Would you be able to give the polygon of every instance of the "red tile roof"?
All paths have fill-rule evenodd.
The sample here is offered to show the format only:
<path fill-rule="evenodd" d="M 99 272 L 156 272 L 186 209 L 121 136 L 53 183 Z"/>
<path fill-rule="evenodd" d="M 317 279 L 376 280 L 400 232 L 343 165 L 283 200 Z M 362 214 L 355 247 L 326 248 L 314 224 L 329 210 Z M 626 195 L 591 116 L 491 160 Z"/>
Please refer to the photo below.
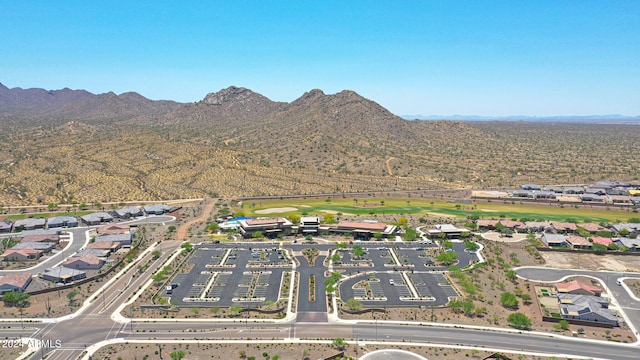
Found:
<path fill-rule="evenodd" d="M 5 285 L 11 285 L 20 288 L 24 288 L 30 280 L 32 276 L 32 274 L 28 272 L 23 273 L 16 273 L 8 274 L 0 278 L 0 286 Z"/>
<path fill-rule="evenodd" d="M 592 237 L 592 239 L 593 243 L 607 246 L 613 243 L 611 238 L 601 237 L 594 236 L 596 237 Z"/>
<path fill-rule="evenodd" d="M 591 246 L 592 244 L 586 238 L 579 236 L 568 236 L 566 239 L 567 242 L 574 246 Z"/>
<path fill-rule="evenodd" d="M 580 227 L 589 232 L 595 233 L 596 232 L 600 231 L 605 230 L 605 228 L 595 223 L 585 223 L 583 224 L 579 224 L 579 228 Z"/>
<path fill-rule="evenodd" d="M 494 227 L 497 225 L 498 221 L 499 220 L 487 219 L 480 219 L 478 220 L 477 221 L 477 225 L 480 227 Z"/>
<path fill-rule="evenodd" d="M 571 293 L 577 290 L 581 289 L 593 295 L 599 294 L 603 291 L 600 287 L 587 284 L 576 280 L 570 282 L 564 283 L 557 283 L 556 286 L 558 292 Z"/>
<path fill-rule="evenodd" d="M 130 226 L 128 225 L 112 224 L 107 224 L 109 225 L 104 225 L 96 227 L 96 232 L 99 234 L 128 234 L 130 231 Z"/>

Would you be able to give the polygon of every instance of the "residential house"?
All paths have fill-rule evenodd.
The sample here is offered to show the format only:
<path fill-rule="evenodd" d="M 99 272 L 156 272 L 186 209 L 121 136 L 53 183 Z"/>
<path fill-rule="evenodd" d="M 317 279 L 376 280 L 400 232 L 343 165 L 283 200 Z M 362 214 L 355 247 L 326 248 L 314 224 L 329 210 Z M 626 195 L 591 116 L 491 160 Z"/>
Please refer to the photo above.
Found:
<path fill-rule="evenodd" d="M 130 234 L 103 234 L 105 235 L 100 235 L 95 238 L 95 242 L 117 242 L 121 244 L 121 246 L 130 246 L 132 243 L 132 235 Z"/>
<path fill-rule="evenodd" d="M 590 233 L 594 234 L 600 231 L 604 231 L 608 230 L 604 227 L 598 224 L 594 223 L 585 223 L 581 224 L 578 224 L 578 228 L 579 227 Z"/>
<path fill-rule="evenodd" d="M 171 208 L 167 205 L 163 204 L 153 204 L 155 205 L 150 205 L 144 206 L 144 210 L 146 214 L 151 215 L 162 215 L 167 213 L 170 212 Z"/>
<path fill-rule="evenodd" d="M 622 233 L 633 234 L 638 234 L 640 231 L 640 223 L 616 223 L 618 224 L 613 224 L 611 228 L 618 234 Z"/>
<path fill-rule="evenodd" d="M 608 308 L 608 302 L 603 298 L 595 296 L 562 293 L 558 293 L 559 306 L 561 317 L 566 320 L 577 320 L 608 324 L 612 326 L 617 326 L 620 320 L 616 314 Z"/>
<path fill-rule="evenodd" d="M 593 285 L 587 284 L 578 280 L 572 280 L 574 281 L 557 283 L 556 286 L 558 293 L 576 294 L 596 296 L 601 296 L 602 292 L 602 288 Z"/>
<path fill-rule="evenodd" d="M 101 242 L 95 242 L 87 244 L 86 249 L 90 249 L 107 250 L 111 252 L 115 252 L 119 250 L 122 246 L 123 245 L 118 242 L 103 241 Z"/>
<path fill-rule="evenodd" d="M 563 188 L 560 186 L 546 186 L 541 189 L 544 191 L 552 192 L 557 194 L 559 193 L 563 193 Z"/>
<path fill-rule="evenodd" d="M 564 235 L 560 234 L 556 234 L 544 233 L 541 238 L 541 241 L 550 247 L 559 247 L 568 245 L 566 241 L 566 237 Z"/>
<path fill-rule="evenodd" d="M 329 231 L 337 234 L 351 233 L 355 239 L 362 240 L 367 240 L 374 237 L 377 232 L 383 237 L 387 238 L 396 233 L 397 227 L 394 225 L 373 221 L 354 222 L 350 221 L 340 221 L 336 226 L 329 228 Z"/>
<path fill-rule="evenodd" d="M 131 229 L 130 225 L 120 224 L 106 224 L 108 225 L 97 226 L 95 230 L 97 234 L 102 235 L 125 234 L 131 234 Z"/>
<path fill-rule="evenodd" d="M 590 239 L 592 240 L 594 244 L 598 244 L 602 245 L 607 246 L 611 245 L 613 243 L 612 238 L 595 236 Z"/>
<path fill-rule="evenodd" d="M 640 251 L 640 240 L 638 239 L 633 239 L 622 237 L 624 238 L 618 238 L 614 240 L 614 243 L 618 245 L 619 246 L 623 246 L 627 248 L 631 251 Z"/>
<path fill-rule="evenodd" d="M 41 234 L 39 235 L 27 235 L 23 237 L 22 238 L 21 243 L 49 243 L 58 244 L 61 237 L 57 234 Z"/>
<path fill-rule="evenodd" d="M 581 236 L 572 235 L 566 237 L 566 241 L 572 249 L 578 249 L 587 250 L 592 248 L 592 243 L 587 239 Z"/>
<path fill-rule="evenodd" d="M 316 216 L 301 216 L 298 228 L 298 232 L 305 234 L 318 234 L 320 227 L 320 218 Z"/>
<path fill-rule="evenodd" d="M 527 221 L 529 222 L 525 222 L 525 225 L 530 232 L 544 232 L 548 233 L 553 232 L 553 228 L 550 222 L 546 221 L 542 222 L 538 221 Z"/>
<path fill-rule="evenodd" d="M 44 273 L 40 274 L 43 280 L 50 281 L 57 283 L 63 283 L 65 284 L 69 283 L 86 278 L 86 272 L 82 270 L 74 269 L 62 266 L 57 266 L 57 267 L 45 269 Z"/>
<path fill-rule="evenodd" d="M 76 217 L 72 216 L 56 216 L 48 219 L 47 223 L 49 228 L 73 227 L 77 227 L 78 225 L 78 220 Z"/>
<path fill-rule="evenodd" d="M 563 187 L 563 193 L 566 194 L 584 194 L 585 190 L 583 187 L 573 187 L 569 186 L 567 187 Z"/>
<path fill-rule="evenodd" d="M 507 219 L 503 219 L 499 221 L 501 225 L 502 225 L 506 228 L 516 231 L 525 231 L 527 228 L 525 224 L 520 221 L 516 221 Z"/>
<path fill-rule="evenodd" d="M 511 191 L 511 196 L 518 198 L 529 198 L 534 199 L 535 197 L 535 195 L 533 191 L 531 190 L 515 190 Z"/>
<path fill-rule="evenodd" d="M 587 187 L 585 190 L 585 194 L 589 194 L 602 196 L 607 194 L 606 189 L 597 187 Z"/>
<path fill-rule="evenodd" d="M 23 219 L 17 220 L 14 224 L 14 230 L 18 231 L 25 230 L 43 229 L 44 228 L 46 224 L 46 220 L 42 218 L 26 218 L 28 219 Z"/>
<path fill-rule="evenodd" d="M 89 253 L 84 255 L 76 256 L 69 257 L 63 264 L 65 267 L 74 269 L 87 270 L 96 270 L 101 268 L 105 264 L 105 260 Z"/>
<path fill-rule="evenodd" d="M 483 230 L 494 230 L 499 221 L 500 220 L 490 219 L 478 219 L 477 222 L 478 229 Z"/>
<path fill-rule="evenodd" d="M 13 223 L 9 221 L 0 221 L 0 233 L 7 233 L 11 232 L 13 225 Z"/>
<path fill-rule="evenodd" d="M 595 194 L 581 194 L 577 196 L 584 202 L 599 203 L 604 203 L 606 199 L 604 196 Z"/>
<path fill-rule="evenodd" d="M 4 253 L 0 255 L 3 261 L 35 261 L 39 259 L 43 256 L 45 252 L 40 249 L 24 248 L 16 249 L 12 248 L 11 249 L 7 249 Z"/>
<path fill-rule="evenodd" d="M 16 292 L 23 293 L 32 281 L 32 274 L 28 272 L 24 272 L 22 273 L 13 273 L 5 275 L 0 278 L 0 296 L 8 292 Z"/>
<path fill-rule="evenodd" d="M 244 238 L 251 238 L 257 231 L 268 237 L 275 237 L 279 234 L 290 234 L 293 224 L 292 222 L 285 218 L 280 217 L 278 218 L 255 219 L 243 220 L 238 220 L 240 227 L 240 232 Z"/>
<path fill-rule="evenodd" d="M 606 202 L 610 204 L 617 205 L 632 205 L 632 202 L 630 197 L 626 195 L 608 195 L 606 199 Z"/>
<path fill-rule="evenodd" d="M 114 216 L 115 216 L 121 219 L 127 219 L 137 217 L 145 215 L 144 214 L 142 207 L 138 206 L 134 206 L 132 207 L 128 207 L 117 209 L 112 212 Z"/>
<path fill-rule="evenodd" d="M 34 249 L 41 250 L 45 253 L 48 253 L 55 249 L 56 245 L 55 243 L 47 242 L 20 242 L 13 246 L 11 249 L 22 249 L 29 248 Z"/>
<path fill-rule="evenodd" d="M 113 221 L 113 217 L 109 214 L 104 212 L 98 212 L 96 213 L 88 214 L 81 217 L 81 220 L 86 224 L 90 226 L 98 225 L 102 223 L 111 222 Z"/>
<path fill-rule="evenodd" d="M 99 258 L 107 258 L 111 254 L 111 250 L 109 249 L 83 249 L 85 250 L 81 250 L 75 255 L 79 256 L 83 256 L 89 254 L 90 254 Z"/>
<path fill-rule="evenodd" d="M 553 221 L 552 226 L 554 230 L 560 233 L 573 233 L 577 230 L 577 226 L 575 223 L 563 222 L 554 222 Z"/>
<path fill-rule="evenodd" d="M 537 199 L 556 199 L 558 195 L 557 193 L 550 191 L 534 191 L 534 197 Z"/>

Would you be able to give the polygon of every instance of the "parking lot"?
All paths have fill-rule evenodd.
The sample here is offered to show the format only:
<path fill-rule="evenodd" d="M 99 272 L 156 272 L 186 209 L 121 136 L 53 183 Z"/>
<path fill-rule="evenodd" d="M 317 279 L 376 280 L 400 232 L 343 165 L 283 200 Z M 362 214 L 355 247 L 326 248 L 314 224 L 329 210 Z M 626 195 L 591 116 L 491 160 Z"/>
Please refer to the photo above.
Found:
<path fill-rule="evenodd" d="M 224 306 L 261 304 L 267 301 L 278 302 L 281 284 L 284 272 L 291 269 L 291 264 L 284 251 L 273 247 L 227 247 L 223 246 L 217 247 L 209 245 L 194 248 L 194 253 L 188 260 L 188 265 L 192 267 L 188 273 L 176 275 L 171 282 L 173 289 L 167 290 L 171 303 L 176 303 L 183 306 Z"/>
<path fill-rule="evenodd" d="M 434 262 L 424 250 L 437 245 L 415 243 L 405 244 L 388 244 L 388 246 L 373 246 L 369 244 L 364 246 L 364 254 L 354 261 L 353 249 L 338 251 L 341 260 L 333 267 L 351 278 L 341 283 L 340 290 L 340 295 L 342 302 L 352 298 L 361 302 L 365 307 L 388 306 L 396 307 L 421 305 L 426 306 L 438 306 L 445 305 L 451 297 L 459 296 L 457 292 L 447 281 L 443 274 L 445 268 L 434 266 Z M 462 261 L 466 263 L 474 258 L 465 254 Z M 454 250 L 464 252 L 464 248 L 455 243 Z"/>
<path fill-rule="evenodd" d="M 292 244 L 286 247 L 294 251 L 301 261 L 303 249 L 310 246 L 334 256 L 333 269 L 350 279 L 340 282 L 340 296 L 343 301 L 353 298 L 357 299 L 366 306 L 436 306 L 445 305 L 451 297 L 458 296 L 455 290 L 446 280 L 443 273 L 447 268 L 435 266 L 425 250 L 438 245 L 414 243 L 371 243 L 362 243 L 330 253 L 337 247 L 330 244 Z M 213 306 L 229 307 L 234 305 L 249 306 L 278 301 L 284 272 L 292 271 L 290 252 L 273 244 L 244 243 L 235 245 L 215 244 L 196 246 L 192 255 L 187 261 L 189 273 L 179 274 L 170 282 L 175 287 L 169 291 L 170 301 L 175 304 L 200 307 Z M 455 243 L 453 248 L 459 255 L 460 265 L 464 266 L 476 256 L 464 251 L 464 244 Z M 301 273 L 301 287 L 306 287 L 310 275 L 314 270 L 303 260 L 296 270 Z M 297 305 L 304 309 L 312 307 L 299 297 Z M 356 255 L 354 249 L 357 245 L 361 248 Z M 318 282 L 315 286 L 321 286 L 323 282 Z M 326 308 L 317 304 L 317 308 Z"/>

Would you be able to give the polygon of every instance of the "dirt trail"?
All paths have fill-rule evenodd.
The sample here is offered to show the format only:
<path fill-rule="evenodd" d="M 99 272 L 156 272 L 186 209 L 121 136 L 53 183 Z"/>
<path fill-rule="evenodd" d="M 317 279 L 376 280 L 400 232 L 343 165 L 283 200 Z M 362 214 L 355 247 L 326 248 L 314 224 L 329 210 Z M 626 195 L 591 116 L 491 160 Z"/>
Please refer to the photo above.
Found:
<path fill-rule="evenodd" d="M 206 199 L 204 208 L 199 216 L 179 226 L 176 231 L 175 239 L 178 241 L 183 241 L 187 235 L 189 227 L 194 224 L 199 222 L 204 221 L 208 218 L 211 212 L 217 201 L 217 199 Z"/>
<path fill-rule="evenodd" d="M 391 176 L 393 175 L 390 163 L 391 161 L 397 159 L 393 157 L 389 157 L 385 162 L 386 168 L 389 176 Z"/>

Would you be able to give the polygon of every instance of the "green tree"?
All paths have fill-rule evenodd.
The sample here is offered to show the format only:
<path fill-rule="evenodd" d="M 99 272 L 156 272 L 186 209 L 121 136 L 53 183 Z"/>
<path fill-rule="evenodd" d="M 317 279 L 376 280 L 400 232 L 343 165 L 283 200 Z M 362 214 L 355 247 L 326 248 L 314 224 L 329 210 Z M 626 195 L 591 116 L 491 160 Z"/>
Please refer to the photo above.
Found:
<path fill-rule="evenodd" d="M 179 360 L 183 359 L 186 355 L 186 354 L 184 351 L 180 350 L 172 352 L 169 354 L 171 359 L 174 360 Z"/>
<path fill-rule="evenodd" d="M 362 309 L 363 307 L 362 303 L 359 301 L 355 299 L 351 298 L 352 299 L 348 299 L 345 304 L 347 307 L 348 308 L 353 311 L 358 311 Z"/>
<path fill-rule="evenodd" d="M 479 249 L 479 245 L 475 242 L 473 241 L 467 240 L 464 242 L 466 250 L 474 251 L 478 249 Z"/>
<path fill-rule="evenodd" d="M 467 316 L 472 316 L 474 313 L 475 306 L 471 298 L 466 298 L 462 305 L 462 308 L 464 312 Z"/>
<path fill-rule="evenodd" d="M 602 244 L 595 243 L 592 245 L 592 249 L 595 251 L 603 252 L 607 251 L 607 246 L 606 246 Z"/>
<path fill-rule="evenodd" d="M 263 238 L 264 236 L 262 232 L 261 231 L 257 231 L 255 232 L 250 236 L 255 239 L 259 238 Z"/>
<path fill-rule="evenodd" d="M 193 245 L 189 242 L 184 242 L 181 244 L 181 248 L 182 248 L 184 252 L 189 252 L 193 250 Z"/>
<path fill-rule="evenodd" d="M 445 265 L 451 265 L 457 257 L 457 253 L 453 252 L 442 252 L 437 256 L 437 260 Z"/>
<path fill-rule="evenodd" d="M 521 297 L 524 303 L 525 304 L 527 305 L 531 303 L 532 297 L 531 295 L 527 294 L 523 294 Z"/>
<path fill-rule="evenodd" d="M 69 305 L 72 306 L 74 302 L 74 298 L 78 295 L 78 292 L 74 290 L 73 290 L 68 293 L 67 294 L 66 296 L 69 301 Z"/>
<path fill-rule="evenodd" d="M 509 280 L 513 281 L 517 279 L 517 275 L 516 271 L 512 270 L 509 270 L 506 275 Z"/>
<path fill-rule="evenodd" d="M 168 231 L 171 232 L 177 231 L 176 230 L 176 226 L 172 225 L 168 227 Z"/>
<path fill-rule="evenodd" d="M 229 312 L 232 314 L 230 315 L 236 316 L 242 311 L 242 307 L 239 305 L 234 305 L 230 307 L 229 308 Z"/>
<path fill-rule="evenodd" d="M 219 226 L 216 222 L 212 223 L 207 226 L 207 230 L 209 233 L 213 233 L 217 231 L 219 228 Z"/>
<path fill-rule="evenodd" d="M 333 345 L 340 351 L 344 350 L 344 349 L 347 345 L 346 340 L 345 342 L 344 338 L 335 338 L 333 341 Z"/>
<path fill-rule="evenodd" d="M 463 306 L 463 302 L 457 299 L 452 299 L 454 300 L 450 300 L 448 305 L 451 309 L 453 312 L 458 313 L 462 310 Z"/>
<path fill-rule="evenodd" d="M 28 306 L 30 295 L 26 293 L 20 293 L 11 291 L 6 293 L 2 296 L 2 300 L 5 304 L 5 305 L 10 307 L 13 306 L 22 308 Z"/>
<path fill-rule="evenodd" d="M 403 239 L 406 241 L 414 241 L 417 237 L 417 233 L 414 229 L 407 227 L 405 227 L 403 235 Z"/>
<path fill-rule="evenodd" d="M 518 300 L 515 294 L 508 292 L 502 292 L 500 299 L 501 305 L 507 308 L 514 309 L 518 307 Z"/>
<path fill-rule="evenodd" d="M 517 312 L 510 314 L 507 318 L 508 323 L 512 326 L 518 329 L 526 330 L 530 328 L 532 324 L 532 321 L 524 314 L 520 312 Z"/>
<path fill-rule="evenodd" d="M 454 245 L 452 241 L 448 240 L 446 240 L 443 242 L 443 246 L 447 249 L 453 249 Z"/>
<path fill-rule="evenodd" d="M 353 252 L 354 256 L 356 259 L 360 259 L 365 253 L 364 249 L 360 246 L 354 246 L 353 248 Z"/>
<path fill-rule="evenodd" d="M 559 328 L 566 331 L 567 329 L 568 331 L 570 326 L 568 321 L 563 319 L 564 320 L 560 320 L 558 323 Z"/>

